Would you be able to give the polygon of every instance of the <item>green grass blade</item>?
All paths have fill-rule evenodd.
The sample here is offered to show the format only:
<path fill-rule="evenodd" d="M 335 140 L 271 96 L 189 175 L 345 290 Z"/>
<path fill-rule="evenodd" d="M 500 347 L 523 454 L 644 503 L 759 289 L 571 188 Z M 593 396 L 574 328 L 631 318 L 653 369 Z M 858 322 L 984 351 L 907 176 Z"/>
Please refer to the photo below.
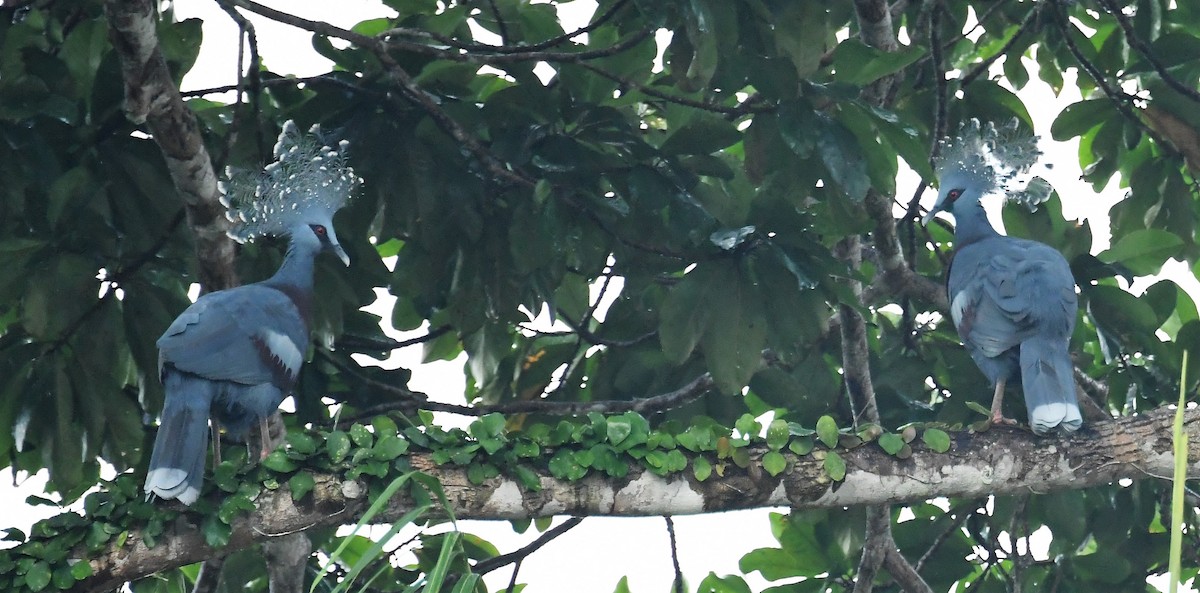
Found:
<path fill-rule="evenodd" d="M 330 556 L 328 561 L 321 569 L 314 579 L 313 583 L 310 587 L 309 593 L 314 593 L 317 587 L 332 566 L 340 559 L 351 539 L 361 528 L 370 523 L 373 518 L 380 513 L 388 502 L 395 494 L 411 477 L 416 472 L 410 472 L 396 478 L 371 505 L 354 527 L 351 533 L 344 538 L 341 543 Z M 335 587 L 335 591 L 340 590 Z"/>
<path fill-rule="evenodd" d="M 347 590 L 364 570 L 381 555 L 384 547 L 390 539 L 404 527 L 411 523 L 426 512 L 432 506 L 427 504 L 419 506 L 411 510 L 395 522 L 383 537 L 373 542 L 372 546 L 365 552 L 351 568 L 344 580 L 334 589 L 334 593 Z"/>
<path fill-rule="evenodd" d="M 454 549 L 458 546 L 461 533 L 457 531 L 451 531 L 446 533 L 446 538 L 439 552 L 439 556 L 436 563 L 430 571 L 424 589 L 424 593 L 438 593 L 441 589 L 442 584 L 448 572 L 453 555 Z"/>
<path fill-rule="evenodd" d="M 1188 435 L 1184 430 L 1184 413 L 1186 406 L 1186 396 L 1188 353 L 1185 349 L 1182 358 L 1182 365 L 1178 405 L 1173 428 L 1174 464 L 1173 487 L 1171 509 L 1171 533 L 1169 567 L 1170 580 L 1169 593 L 1177 593 L 1181 575 L 1182 533 L 1182 521 L 1184 510 L 1184 485 L 1186 480 Z"/>

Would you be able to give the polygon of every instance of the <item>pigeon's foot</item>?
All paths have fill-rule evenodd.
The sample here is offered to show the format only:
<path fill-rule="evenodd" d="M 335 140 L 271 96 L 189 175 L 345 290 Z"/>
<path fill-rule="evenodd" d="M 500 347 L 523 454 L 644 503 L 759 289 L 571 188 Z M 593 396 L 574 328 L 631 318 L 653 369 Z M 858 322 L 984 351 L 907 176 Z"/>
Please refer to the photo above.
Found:
<path fill-rule="evenodd" d="M 1019 422 L 1014 419 L 1012 419 L 1005 417 L 1001 414 L 995 412 L 990 419 L 990 423 L 993 425 L 997 425 L 1018 426 Z"/>

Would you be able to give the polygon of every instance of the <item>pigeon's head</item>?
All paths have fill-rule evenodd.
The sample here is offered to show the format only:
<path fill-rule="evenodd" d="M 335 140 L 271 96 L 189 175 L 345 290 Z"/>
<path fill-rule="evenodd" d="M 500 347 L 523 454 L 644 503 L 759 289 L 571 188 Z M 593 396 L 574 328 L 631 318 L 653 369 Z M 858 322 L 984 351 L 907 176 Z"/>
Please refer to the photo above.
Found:
<path fill-rule="evenodd" d="M 286 122 L 274 150 L 276 160 L 259 173 L 232 173 L 225 185 L 222 201 L 228 209 L 227 216 L 234 224 L 228 235 L 242 243 L 261 235 L 290 235 L 295 246 L 317 251 L 330 250 L 349 266 L 349 258 L 338 241 L 332 222 L 333 214 L 346 203 L 358 182 L 353 170 L 346 162 L 347 141 L 330 143 L 323 138 L 319 126 L 314 125 L 307 134 L 301 133 L 293 121 Z"/>
<path fill-rule="evenodd" d="M 972 175 L 968 171 L 958 170 L 941 176 L 937 201 L 922 221 L 926 225 L 931 222 L 938 212 L 946 211 L 958 218 L 972 208 L 982 208 L 981 200 L 987 188 L 986 183 L 977 175 Z"/>
<path fill-rule="evenodd" d="M 331 251 L 347 266 L 351 265 L 349 257 L 340 244 L 330 217 L 312 217 L 296 225 L 289 231 L 294 245 L 303 246 L 309 250 L 318 252 L 323 251 Z"/>
<path fill-rule="evenodd" d="M 990 194 L 1004 195 L 1008 200 L 1023 203 L 1032 209 L 1050 197 L 1051 189 L 1048 183 L 1031 173 L 1041 154 L 1037 146 L 1037 137 L 1022 131 L 1015 118 L 1009 125 L 999 128 L 990 123 L 982 126 L 978 120 L 973 119 L 963 123 L 956 136 L 942 139 L 939 144 L 940 154 L 935 167 L 940 189 L 937 202 L 923 220 L 927 224 L 939 211 L 948 211 L 957 217 L 980 205 L 980 198 Z"/>

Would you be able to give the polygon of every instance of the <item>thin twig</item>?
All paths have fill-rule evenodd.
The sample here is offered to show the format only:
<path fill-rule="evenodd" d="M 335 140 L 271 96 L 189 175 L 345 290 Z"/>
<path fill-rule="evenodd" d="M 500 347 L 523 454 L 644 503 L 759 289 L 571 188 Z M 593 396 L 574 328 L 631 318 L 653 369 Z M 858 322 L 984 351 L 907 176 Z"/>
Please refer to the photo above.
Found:
<path fill-rule="evenodd" d="M 675 593 L 684 593 L 684 582 L 679 560 L 677 542 L 673 519 L 670 515 L 664 515 L 671 549 L 671 556 L 674 573 L 673 588 Z"/>
<path fill-rule="evenodd" d="M 342 419 L 337 422 L 338 426 L 349 425 L 356 421 L 384 413 L 417 409 L 475 417 L 497 412 L 504 414 L 536 413 L 561 416 L 584 415 L 593 412 L 605 414 L 613 414 L 631 411 L 643 414 L 679 407 L 696 399 L 708 392 L 714 385 L 711 375 L 705 373 L 684 386 L 674 391 L 644 398 L 629 400 L 604 400 L 588 402 L 564 402 L 540 400 L 508 402 L 475 406 L 452 404 L 434 401 L 410 399 L 385 403 L 362 409 L 355 416 Z M 372 381 L 373 387 L 396 394 L 413 393 L 420 396 L 425 395 Z M 341 363 L 334 361 L 335 366 L 344 367 Z"/>
<path fill-rule="evenodd" d="M 641 43 L 653 35 L 653 29 L 644 28 L 607 47 L 577 51 L 525 51 L 506 53 L 478 53 L 447 49 L 400 39 L 382 39 L 374 38 L 375 44 L 447 60 L 496 66 L 507 64 L 541 61 L 559 63 L 577 63 L 589 60 L 613 56 Z"/>
<path fill-rule="evenodd" d="M 1035 3 L 1012 36 L 996 53 L 982 61 L 970 71 L 960 78 L 960 87 L 965 88 L 981 75 L 987 72 L 992 64 L 1001 57 L 1006 55 L 1034 22 L 1042 4 Z M 937 55 L 941 53 L 941 46 L 935 44 L 930 46 Z M 1020 59 L 1020 56 L 1009 56 L 1009 59 Z M 935 11 L 933 19 L 937 19 L 939 12 Z M 935 60 L 940 61 L 940 57 L 935 54 Z"/>
<path fill-rule="evenodd" d="M 657 330 L 651 330 L 636 337 L 624 340 L 614 340 L 601 337 L 586 328 L 583 323 L 577 323 L 571 320 L 567 315 L 565 311 L 558 309 L 558 315 L 573 331 L 568 333 L 573 333 L 578 335 L 590 344 L 616 348 L 632 346 L 652 338 L 658 334 Z"/>
<path fill-rule="evenodd" d="M 1132 24 L 1127 16 L 1109 0 L 1098 0 L 1101 7 L 1114 16 L 1124 33 L 1128 44 L 1140 53 L 1150 64 L 1168 86 L 1195 102 L 1200 103 L 1200 93 L 1196 89 L 1185 84 L 1169 73 L 1166 66 L 1160 61 L 1149 46 L 1142 39 L 1137 36 Z"/>
<path fill-rule="evenodd" d="M 495 0 L 487 0 L 487 1 L 499 30 L 499 35 L 501 39 L 501 43 L 506 46 L 511 43 L 511 37 L 507 25 L 500 12 Z"/>
<path fill-rule="evenodd" d="M 945 530 L 936 537 L 924 554 L 921 556 L 913 566 L 914 570 L 919 574 L 923 569 L 925 564 L 942 545 L 952 536 L 960 530 L 965 522 L 977 511 L 979 507 L 968 512 L 963 512 L 956 518 L 951 523 Z"/>
<path fill-rule="evenodd" d="M 382 339 L 346 334 L 340 337 L 337 343 L 338 348 L 355 349 L 366 349 L 386 351 L 390 351 L 404 348 L 414 345 L 426 343 L 434 340 L 454 329 L 447 324 L 429 330 L 425 335 L 399 341 L 390 339 Z"/>
<path fill-rule="evenodd" d="M 551 541 L 580 524 L 584 517 L 571 517 L 561 524 L 546 531 L 529 544 L 515 551 L 478 562 L 472 570 L 475 574 L 484 575 L 494 570 L 510 564 L 518 563 Z"/>
<path fill-rule="evenodd" d="M 50 351 L 54 351 L 61 347 L 82 327 L 84 323 L 100 310 L 107 300 L 116 297 L 116 288 L 147 264 L 154 260 L 174 234 L 176 229 L 186 218 L 185 212 L 182 208 L 176 214 L 168 225 L 165 231 L 150 248 L 138 255 L 125 266 L 118 270 L 110 277 L 106 278 L 102 281 L 110 285 L 110 290 L 93 302 L 91 306 L 67 326 L 51 346 Z"/>
<path fill-rule="evenodd" d="M 538 43 L 528 44 L 521 43 L 499 46 L 461 41 L 455 38 L 435 32 L 422 29 L 396 28 L 383 32 L 380 37 L 387 38 L 401 35 L 411 37 L 433 39 L 448 46 L 475 53 L 495 53 L 500 54 L 539 51 L 560 45 L 569 41 L 580 35 L 588 33 L 607 22 L 622 8 L 627 4 L 630 0 L 618 0 L 610 8 L 590 23 L 580 28 Z"/>
<path fill-rule="evenodd" d="M 388 52 L 388 44 L 376 38 L 340 28 L 325 22 L 305 19 L 265 6 L 251 0 L 228 0 L 239 6 L 272 20 L 310 31 L 317 34 L 346 40 L 372 52 L 382 64 L 387 75 L 399 88 L 404 98 L 421 108 L 437 125 L 479 159 L 493 176 L 510 184 L 532 187 L 534 182 L 509 168 L 489 151 L 472 135 L 438 105 L 437 101 L 422 89 Z"/>
<path fill-rule="evenodd" d="M 1072 26 L 1064 13 L 1058 13 L 1057 20 L 1063 39 L 1069 51 L 1076 60 L 1080 66 L 1126 119 L 1139 127 L 1158 145 L 1168 149 L 1171 145 L 1167 143 L 1152 129 L 1143 122 L 1133 111 L 1132 105 L 1135 98 L 1112 86 L 1101 71 L 1085 57 L 1072 37 Z"/>

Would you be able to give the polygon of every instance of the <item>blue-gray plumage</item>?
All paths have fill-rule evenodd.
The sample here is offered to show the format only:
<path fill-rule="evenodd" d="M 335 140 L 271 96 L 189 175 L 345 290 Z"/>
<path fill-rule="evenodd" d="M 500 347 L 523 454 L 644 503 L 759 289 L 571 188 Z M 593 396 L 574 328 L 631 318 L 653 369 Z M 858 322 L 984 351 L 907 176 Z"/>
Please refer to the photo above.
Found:
<path fill-rule="evenodd" d="M 356 182 L 339 149 L 320 145 L 301 135 L 289 121 L 276 148 L 277 160 L 256 183 L 248 204 L 229 204 L 235 225 L 231 235 L 240 240 L 262 234 L 288 234 L 291 240 L 282 266 L 270 280 L 204 295 L 182 313 L 157 342 L 160 354 L 159 369 L 166 396 L 144 489 L 147 493 L 191 505 L 200 494 L 207 451 L 210 418 L 233 437 L 244 437 L 253 425 L 261 426 L 266 444 L 265 422 L 294 388 L 307 348 L 312 305 L 314 260 L 321 251 L 332 251 L 348 266 L 350 261 L 338 242 L 331 220 Z"/>
<path fill-rule="evenodd" d="M 990 192 L 1004 189 L 1014 172 L 1029 166 L 1005 154 L 986 154 L 987 158 L 975 158 L 970 150 L 995 151 L 995 130 L 989 127 L 982 133 L 993 135 L 992 142 L 962 142 L 953 146 L 950 157 L 939 166 L 939 194 L 937 202 L 925 219 L 927 223 L 938 211 L 949 211 L 955 218 L 955 246 L 947 282 L 952 317 L 962 341 L 978 367 L 993 384 L 992 422 L 1005 422 L 1000 409 L 1007 381 L 1020 377 L 1031 426 L 1035 433 L 1044 434 L 1056 428 L 1074 432 L 1082 424 L 1068 348 L 1076 317 L 1077 301 L 1073 276 L 1063 255 L 1040 242 L 1003 236 L 990 225 L 980 199 Z"/>

